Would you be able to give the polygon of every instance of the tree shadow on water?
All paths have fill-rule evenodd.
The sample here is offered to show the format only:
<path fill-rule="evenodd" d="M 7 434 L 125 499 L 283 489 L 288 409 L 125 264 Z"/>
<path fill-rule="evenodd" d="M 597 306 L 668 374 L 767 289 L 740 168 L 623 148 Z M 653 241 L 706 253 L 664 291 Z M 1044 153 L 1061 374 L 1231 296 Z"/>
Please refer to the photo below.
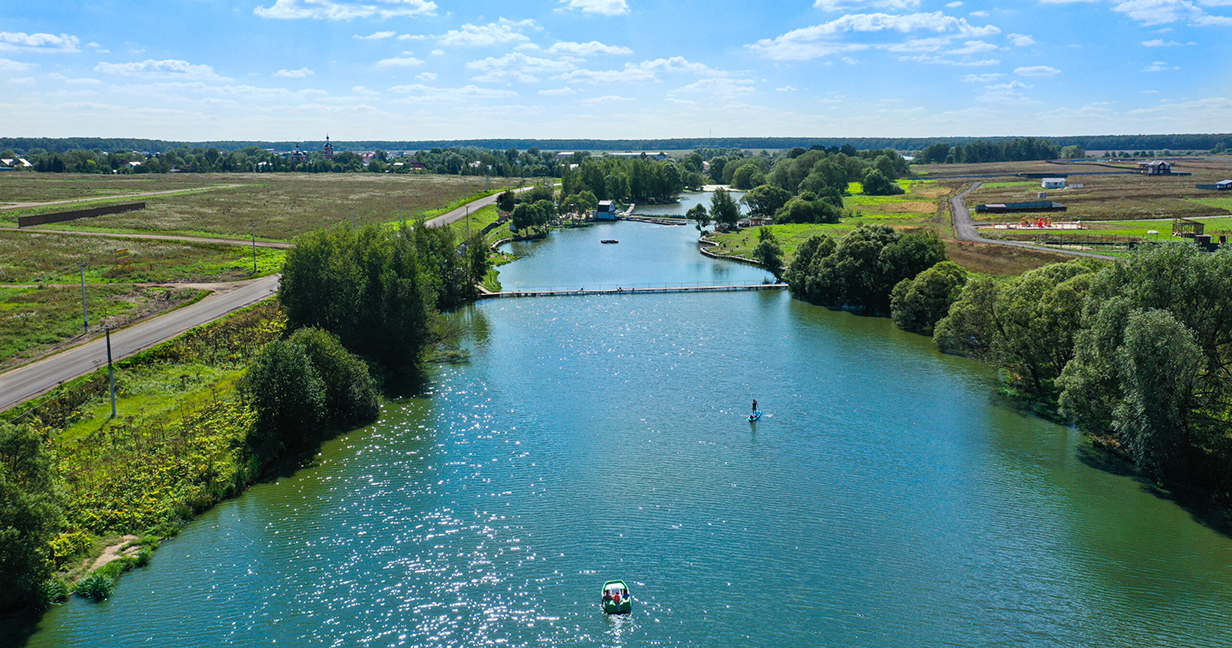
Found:
<path fill-rule="evenodd" d="M 330 441 L 361 428 L 378 423 L 381 420 L 379 414 L 377 419 L 357 426 L 353 425 L 331 426 L 308 434 L 293 444 L 287 444 L 264 468 L 255 483 L 261 484 L 274 483 L 281 479 L 291 477 L 301 470 L 315 466 L 323 446 Z M 387 401 L 423 396 L 429 384 L 429 378 L 424 372 L 415 373 L 387 379 L 382 386 L 382 394 Z"/>
<path fill-rule="evenodd" d="M 40 630 L 44 611 L 38 610 L 25 610 L 23 611 L 0 614 L 0 648 L 20 648 L 27 645 L 31 637 Z"/>
<path fill-rule="evenodd" d="M 1085 465 L 1115 476 L 1133 479 L 1143 491 L 1159 499 L 1171 502 L 1189 514 L 1193 521 L 1225 537 L 1232 539 L 1232 515 L 1226 505 L 1220 502 L 1215 492 L 1191 485 L 1177 485 L 1166 487 L 1143 476 L 1135 465 L 1127 458 L 1114 450 L 1095 444 L 1080 447 L 1077 452 L 1077 459 Z"/>

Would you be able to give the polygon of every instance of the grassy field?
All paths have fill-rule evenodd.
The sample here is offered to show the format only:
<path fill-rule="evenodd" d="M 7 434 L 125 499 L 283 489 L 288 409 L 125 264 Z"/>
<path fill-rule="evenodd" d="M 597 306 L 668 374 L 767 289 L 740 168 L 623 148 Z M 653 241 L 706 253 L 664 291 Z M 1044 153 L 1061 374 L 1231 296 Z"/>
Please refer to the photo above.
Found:
<path fill-rule="evenodd" d="M 216 282 L 243 279 L 253 275 L 252 249 L 245 246 L 55 234 L 0 230 L 0 284 L 73 283 L 80 280 L 78 264 L 86 264 L 86 283 L 183 282 Z M 279 269 L 285 256 L 285 250 L 257 248 L 257 274 L 269 274 Z M 128 262 L 117 261 L 116 253 L 127 249 L 132 256 Z"/>
<path fill-rule="evenodd" d="M 0 289 L 0 371 L 11 368 L 68 344 L 83 341 L 81 288 L 74 286 L 46 286 L 42 287 Z M 101 326 L 120 327 L 141 318 L 179 306 L 203 295 L 205 291 L 189 288 L 140 287 L 129 284 L 90 284 L 86 289 L 87 304 L 92 333 L 97 333 Z"/>
<path fill-rule="evenodd" d="M 978 214 L 973 208 L 980 204 L 1035 201 L 1039 192 L 1047 193 L 1047 199 L 1063 203 L 1069 208 L 1062 218 L 1077 221 L 1129 220 L 1226 215 L 1232 211 L 1232 200 L 1215 196 L 1209 191 L 1196 189 L 1195 185 L 1211 183 L 1232 177 L 1232 161 L 1213 161 L 1193 160 L 1182 162 L 1175 167 L 1177 171 L 1191 172 L 1192 176 L 1150 177 L 1136 173 L 1112 175 L 1070 175 L 1069 182 L 1083 187 L 1058 190 L 1043 190 L 1038 181 L 982 179 L 983 185 L 965 199 L 976 219 L 993 222 L 1009 222 L 1018 220 L 1018 216 Z M 1057 164 L 1023 162 L 980 165 L 937 165 L 914 168 L 918 172 L 987 175 L 997 173 L 1014 174 L 1019 172 L 1056 173 L 1112 172 L 1116 169 L 1091 163 Z M 1128 170 L 1135 167 L 1130 163 L 1117 163 L 1113 165 Z M 975 178 L 965 181 L 953 180 L 948 182 L 965 185 Z"/>
<path fill-rule="evenodd" d="M 0 204 L 11 203 L 43 202 L 92 198 L 129 197 L 139 193 L 196 189 L 228 184 L 249 183 L 265 177 L 248 174 L 152 174 L 130 175 L 103 175 L 36 173 L 7 173 L 0 175 Z"/>
<path fill-rule="evenodd" d="M 196 193 L 142 198 L 148 204 L 145 210 L 41 226 L 45 229 L 97 231 L 131 231 L 223 237 L 248 237 L 254 228 L 258 239 L 289 240 L 303 233 L 353 220 L 356 226 L 414 218 L 427 211 L 441 208 L 485 190 L 485 178 L 469 176 L 354 174 L 202 174 L 195 177 L 199 187 L 240 183 L 244 186 Z M 22 174 L 25 183 L 50 177 L 48 190 L 40 193 L 40 186 L 20 186 L 9 195 L 44 198 L 65 193 L 64 181 L 80 181 L 86 191 L 100 192 L 133 186 L 120 176 L 104 177 L 113 184 L 87 176 L 56 177 L 52 174 Z M 16 223 L 16 215 L 12 212 L 0 212 L 0 222 Z M 514 180 L 492 179 L 490 188 L 497 189 Z M 178 187 L 159 186 L 155 191 Z"/>

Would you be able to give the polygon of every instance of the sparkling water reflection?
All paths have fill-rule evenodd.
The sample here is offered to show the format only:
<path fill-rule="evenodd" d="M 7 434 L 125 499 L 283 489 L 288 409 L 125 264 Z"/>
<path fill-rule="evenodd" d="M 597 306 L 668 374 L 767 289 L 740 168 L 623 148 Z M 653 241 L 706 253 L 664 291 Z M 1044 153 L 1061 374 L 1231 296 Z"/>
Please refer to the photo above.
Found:
<path fill-rule="evenodd" d="M 972 362 L 938 355 L 927 339 L 897 331 L 889 322 L 811 307 L 778 292 L 497 300 L 457 314 L 469 333 L 470 363 L 437 367 L 427 394 L 385 404 L 379 423 L 327 443 L 313 465 L 218 506 L 160 549 L 152 565 L 124 577 L 113 599 L 97 605 L 76 600 L 49 613 L 31 646 L 237 645 L 352 646 L 1207 646 L 1232 644 L 1232 542 L 1128 480 L 1080 462 L 1085 445 L 1075 432 L 1020 413 L 993 396 L 990 373 Z M 635 598 L 633 615 L 609 619 L 599 612 L 599 586 L 610 578 L 626 579 Z M 550 246 L 590 245 L 582 236 L 551 239 L 519 267 L 555 258 Z M 620 223 L 622 239 L 655 232 L 676 238 L 678 230 Z M 744 416 L 753 396 L 766 414 L 752 426 Z M 530 268 L 523 273 L 567 274 L 568 268 Z"/>

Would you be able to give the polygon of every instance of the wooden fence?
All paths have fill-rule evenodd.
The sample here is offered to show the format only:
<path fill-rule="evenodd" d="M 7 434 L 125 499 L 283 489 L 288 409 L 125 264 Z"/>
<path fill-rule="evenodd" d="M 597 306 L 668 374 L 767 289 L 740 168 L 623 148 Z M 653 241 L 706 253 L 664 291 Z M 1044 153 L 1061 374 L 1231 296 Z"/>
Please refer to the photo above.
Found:
<path fill-rule="evenodd" d="M 146 203 L 140 202 L 69 211 L 23 216 L 18 217 L 18 228 L 74 220 L 85 218 L 90 218 L 110 214 L 121 213 L 140 210 L 146 208 Z"/>

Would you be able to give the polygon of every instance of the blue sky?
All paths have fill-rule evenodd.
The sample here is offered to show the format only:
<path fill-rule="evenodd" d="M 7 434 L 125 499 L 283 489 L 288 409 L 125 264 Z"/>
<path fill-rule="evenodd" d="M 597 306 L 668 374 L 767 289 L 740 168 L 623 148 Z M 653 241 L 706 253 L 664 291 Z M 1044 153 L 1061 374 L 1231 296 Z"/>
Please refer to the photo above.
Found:
<path fill-rule="evenodd" d="M 975 136 L 1227 132 L 1232 128 L 1232 0 L 1028 0 L 1017 2 L 907 0 L 766 2 L 618 0 L 546 0 L 539 2 L 456 2 L 449 0 L 101 0 L 87 1 L 6 2 L 0 12 L 0 134 L 11 136 L 92 136 L 206 140 L 319 140 L 327 133 L 335 139 L 636 138 L 719 136 Z"/>

